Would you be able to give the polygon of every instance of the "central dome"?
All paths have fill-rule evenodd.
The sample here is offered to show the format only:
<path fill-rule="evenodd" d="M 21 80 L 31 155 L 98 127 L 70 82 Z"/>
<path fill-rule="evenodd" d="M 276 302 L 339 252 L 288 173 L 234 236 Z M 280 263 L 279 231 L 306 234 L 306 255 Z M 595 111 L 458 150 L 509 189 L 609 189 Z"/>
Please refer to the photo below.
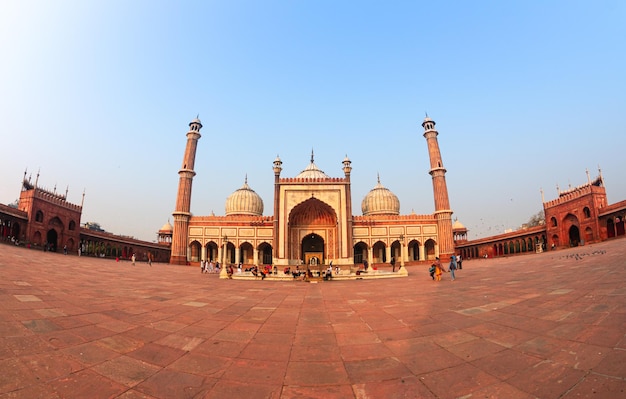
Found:
<path fill-rule="evenodd" d="M 364 198 L 362 202 L 362 211 L 364 216 L 375 215 L 399 215 L 400 211 L 400 203 L 398 197 L 380 183 L 380 179 L 378 176 L 378 183 Z"/>
<path fill-rule="evenodd" d="M 300 174 L 295 177 L 297 178 L 329 178 L 329 176 L 327 175 L 315 165 L 313 151 L 311 153 L 311 159 L 310 163 Z"/>
<path fill-rule="evenodd" d="M 264 206 L 261 197 L 247 185 L 247 176 L 245 179 L 244 185 L 229 196 L 226 201 L 226 215 L 251 215 L 260 216 L 263 214 Z"/>

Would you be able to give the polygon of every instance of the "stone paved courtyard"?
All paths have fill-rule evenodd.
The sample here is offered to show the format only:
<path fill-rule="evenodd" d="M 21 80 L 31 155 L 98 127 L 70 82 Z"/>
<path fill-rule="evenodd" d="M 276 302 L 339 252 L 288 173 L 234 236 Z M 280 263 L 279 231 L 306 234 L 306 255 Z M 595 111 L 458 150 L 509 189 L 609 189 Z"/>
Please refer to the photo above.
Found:
<path fill-rule="evenodd" d="M 198 268 L 113 261 L 48 253 L 0 244 L 0 399 L 11 398 L 342 398 L 374 399 L 409 398 L 626 398 L 626 239 L 610 242 L 552 252 L 497 259 L 465 261 L 453 283 L 447 273 L 441 283 L 431 282 L 425 267 L 409 267 L 409 278 L 378 280 L 336 281 L 319 283 L 221 280 L 215 275 L 200 274 Z"/>

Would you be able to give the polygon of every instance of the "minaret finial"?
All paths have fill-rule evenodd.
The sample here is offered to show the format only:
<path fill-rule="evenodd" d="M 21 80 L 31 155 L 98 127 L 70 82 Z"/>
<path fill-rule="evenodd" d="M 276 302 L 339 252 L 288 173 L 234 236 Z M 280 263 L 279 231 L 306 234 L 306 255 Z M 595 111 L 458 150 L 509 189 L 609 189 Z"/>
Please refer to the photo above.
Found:
<path fill-rule="evenodd" d="M 85 195 L 85 188 L 84 188 L 82 196 L 81 205 L 81 209 L 83 208 Z"/>
<path fill-rule="evenodd" d="M 65 194 L 65 198 L 67 199 L 68 192 L 69 188 L 69 184 L 68 186 L 67 184 Z"/>
<path fill-rule="evenodd" d="M 425 111 L 425 118 L 428 118 L 429 117 L 427 111 Z"/>
<path fill-rule="evenodd" d="M 543 203 L 545 203 L 544 192 L 544 191 L 541 187 L 540 189 L 541 196 L 542 202 Z"/>
<path fill-rule="evenodd" d="M 245 175 L 245 183 L 247 186 L 247 172 Z"/>
<path fill-rule="evenodd" d="M 312 147 L 311 156 L 311 163 L 314 163 L 314 152 Z"/>
<path fill-rule="evenodd" d="M 598 169 L 600 181 L 602 185 L 603 187 L 604 185 L 603 177 L 602 175 L 602 171 L 599 164 L 598 165 Z"/>
<path fill-rule="evenodd" d="M 380 183 L 380 175 L 378 171 L 377 173 L 377 181 L 379 185 Z"/>

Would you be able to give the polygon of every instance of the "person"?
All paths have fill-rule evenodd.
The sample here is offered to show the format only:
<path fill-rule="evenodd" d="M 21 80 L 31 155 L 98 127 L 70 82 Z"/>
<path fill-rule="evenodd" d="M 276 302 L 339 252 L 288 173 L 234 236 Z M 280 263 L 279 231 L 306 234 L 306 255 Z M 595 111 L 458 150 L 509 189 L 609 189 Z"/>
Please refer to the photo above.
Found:
<path fill-rule="evenodd" d="M 436 265 L 434 264 L 433 263 L 429 269 L 429 272 L 430 276 L 434 282 L 435 278 Z"/>
<path fill-rule="evenodd" d="M 65 256 L 66 254 L 67 256 L 67 245 L 64 245 L 63 251 Z"/>
<path fill-rule="evenodd" d="M 201 272 L 202 273 L 204 273 L 206 269 L 205 266 L 205 260 L 201 260 L 200 264 Z"/>
<path fill-rule="evenodd" d="M 395 266 L 396 260 L 395 262 L 395 257 L 392 257 L 391 260 L 391 262 L 390 262 L 392 266 L 392 272 L 395 272 Z"/>
<path fill-rule="evenodd" d="M 135 265 L 136 257 L 134 253 L 133 253 L 131 258 L 132 264 L 133 265 Z"/>
<path fill-rule="evenodd" d="M 441 281 L 441 277 L 443 273 L 443 267 L 441 264 L 439 257 L 436 257 L 435 260 L 435 281 Z"/>
<path fill-rule="evenodd" d="M 454 255 L 453 254 L 450 258 L 449 270 L 451 274 L 451 281 L 454 281 L 455 279 L 455 270 L 457 269 L 456 256 Z"/>
<path fill-rule="evenodd" d="M 332 278 L 332 274 L 333 270 L 332 265 L 332 261 L 331 263 L 327 269 L 324 278 L 324 280 L 331 280 Z"/>
<path fill-rule="evenodd" d="M 458 255 L 457 258 L 457 263 L 459 271 L 461 268 L 462 270 L 462 260 L 461 255 Z"/>
<path fill-rule="evenodd" d="M 229 279 L 232 279 L 232 276 L 234 271 L 232 265 L 229 265 L 227 268 L 227 275 Z"/>
<path fill-rule="evenodd" d="M 368 266 L 369 264 L 367 259 L 366 258 L 363 262 L 365 272 L 366 271 L 368 270 Z"/>
<path fill-rule="evenodd" d="M 340 267 L 339 266 L 335 266 L 335 274 L 338 275 L 339 275 L 340 271 Z"/>

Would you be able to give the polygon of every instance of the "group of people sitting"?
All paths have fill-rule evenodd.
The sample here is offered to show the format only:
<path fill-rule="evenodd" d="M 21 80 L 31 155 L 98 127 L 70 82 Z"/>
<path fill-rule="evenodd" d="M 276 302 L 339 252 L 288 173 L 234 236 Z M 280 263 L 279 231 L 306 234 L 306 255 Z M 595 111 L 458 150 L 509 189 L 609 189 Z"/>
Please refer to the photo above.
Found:
<path fill-rule="evenodd" d="M 259 268 L 255 265 L 253 266 L 244 270 L 252 273 L 255 277 L 259 277 L 260 276 L 262 280 L 266 278 L 267 275 L 271 274 L 272 270 L 271 266 L 266 264 L 263 268 Z M 274 267 L 274 268 L 276 272 L 276 267 Z"/>
<path fill-rule="evenodd" d="M 255 265 L 243 268 L 241 263 L 237 265 L 237 273 L 248 272 L 256 277 L 261 277 L 262 280 L 271 274 L 278 275 L 278 270 L 276 266 L 266 265 L 260 267 Z M 214 263 L 211 261 L 201 261 L 201 273 L 219 273 L 221 268 L 221 267 L 225 267 L 229 278 L 232 278 L 232 276 L 235 272 L 234 265 L 222 266 L 218 263 Z M 283 269 L 283 275 L 291 275 L 295 279 L 308 280 L 306 279 L 314 277 L 314 273 L 311 269 L 307 267 L 306 271 L 302 270 L 297 266 L 293 270 L 288 266 Z M 333 278 L 333 274 L 339 274 L 341 269 L 337 266 L 333 268 L 332 262 L 324 272 L 315 272 L 315 275 L 321 277 L 325 280 L 329 280 Z"/>
<path fill-rule="evenodd" d="M 211 259 L 211 261 L 202 260 L 200 263 L 201 269 L 201 273 L 219 273 L 220 269 L 221 266 L 220 266 L 219 262 L 214 263 Z"/>

